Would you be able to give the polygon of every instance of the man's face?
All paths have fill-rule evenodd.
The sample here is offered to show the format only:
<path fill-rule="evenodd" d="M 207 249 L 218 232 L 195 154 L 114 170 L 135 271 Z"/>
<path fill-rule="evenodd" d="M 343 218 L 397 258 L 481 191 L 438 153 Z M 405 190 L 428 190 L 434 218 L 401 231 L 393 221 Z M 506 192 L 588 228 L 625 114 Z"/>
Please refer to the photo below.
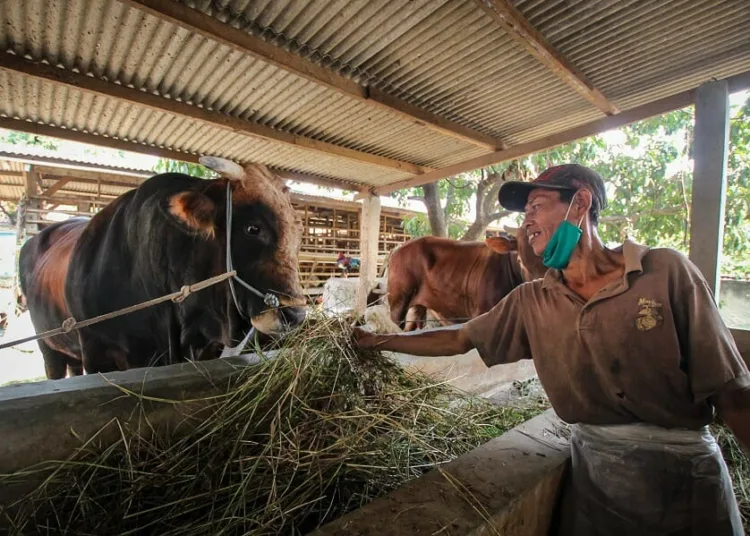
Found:
<path fill-rule="evenodd" d="M 530 192 L 525 209 L 525 216 L 522 228 L 527 234 L 531 246 L 536 256 L 541 256 L 545 248 L 558 226 L 565 218 L 569 203 L 565 203 L 560 200 L 560 192 L 538 188 Z"/>

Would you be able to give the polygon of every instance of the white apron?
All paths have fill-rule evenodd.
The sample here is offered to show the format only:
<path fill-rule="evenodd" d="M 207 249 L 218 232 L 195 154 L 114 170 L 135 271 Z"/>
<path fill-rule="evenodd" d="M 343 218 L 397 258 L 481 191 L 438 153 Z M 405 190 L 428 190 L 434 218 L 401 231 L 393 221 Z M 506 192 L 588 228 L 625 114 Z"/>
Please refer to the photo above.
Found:
<path fill-rule="evenodd" d="M 668 429 L 646 424 L 599 426 L 579 424 L 574 426 L 571 440 L 573 508 L 572 517 L 574 528 L 571 533 L 577 536 L 618 536 L 622 535 L 651 536 L 740 536 L 744 533 L 728 470 L 716 441 L 706 426 L 702 430 Z"/>

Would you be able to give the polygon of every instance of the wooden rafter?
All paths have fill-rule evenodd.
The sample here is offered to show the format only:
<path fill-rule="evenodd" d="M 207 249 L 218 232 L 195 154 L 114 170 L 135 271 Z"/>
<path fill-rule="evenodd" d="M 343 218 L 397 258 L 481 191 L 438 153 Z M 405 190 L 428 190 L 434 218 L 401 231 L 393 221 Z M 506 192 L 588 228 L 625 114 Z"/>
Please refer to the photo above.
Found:
<path fill-rule="evenodd" d="M 521 44 L 531 54 L 563 81 L 579 93 L 592 104 L 608 115 L 613 115 L 619 113 L 618 108 L 607 99 L 600 91 L 596 89 L 576 67 L 571 64 L 548 43 L 546 39 L 542 36 L 508 0 L 475 0 L 496 22 L 509 36 Z"/>
<path fill-rule="evenodd" d="M 0 117 L 0 128 L 27 132 L 35 134 L 106 147 L 180 161 L 191 163 L 199 163 L 199 155 L 147 145 L 136 141 L 120 139 L 46 125 L 15 119 Z M 296 172 L 292 180 L 301 181 L 322 186 L 338 188 L 349 190 L 361 191 L 365 187 L 353 183 Z M 283 175 L 283 170 L 273 168 L 275 172 Z"/>
<path fill-rule="evenodd" d="M 59 68 L 53 67 L 45 63 L 31 61 L 7 53 L 0 55 L 0 69 L 15 72 L 61 85 L 168 113 L 200 121 L 215 127 L 242 135 L 253 137 L 348 160 L 414 174 L 429 172 L 431 168 L 351 149 L 282 131 L 227 115 L 156 95 Z"/>
<path fill-rule="evenodd" d="M 372 105 L 378 106 L 398 115 L 411 122 L 448 136 L 485 148 L 494 150 L 504 148 L 505 144 L 500 140 L 441 117 L 374 88 L 366 87 L 292 53 L 288 52 L 250 34 L 183 4 L 170 0 L 119 0 L 123 3 L 210 39 L 228 46 L 242 53 L 247 54 L 301 77 L 326 87 L 338 93 Z"/>
<path fill-rule="evenodd" d="M 373 194 L 386 195 L 398 190 L 423 185 L 448 177 L 528 155 L 592 135 L 685 107 L 694 103 L 696 90 L 691 89 L 686 91 L 633 108 L 614 116 L 610 116 L 539 139 L 465 161 L 413 178 L 372 189 Z M 727 78 L 730 93 L 750 89 L 750 71 Z M 363 193 L 354 198 L 362 198 L 369 194 Z"/>
<path fill-rule="evenodd" d="M 47 164 L 40 161 L 34 165 L 40 174 L 41 172 L 46 179 L 65 178 L 69 178 L 74 182 L 92 183 L 95 184 L 99 181 L 104 185 L 138 186 L 147 178 L 155 174 L 155 172 L 138 174 L 138 176 L 100 171 L 96 171 L 93 169 L 84 170 L 80 169 L 70 169 L 62 166 L 58 167 L 51 163 Z"/>
<path fill-rule="evenodd" d="M 75 179 L 72 177 L 61 177 L 53 184 L 40 193 L 42 194 L 40 195 L 48 197 L 52 196 L 59 191 L 66 185 Z"/>

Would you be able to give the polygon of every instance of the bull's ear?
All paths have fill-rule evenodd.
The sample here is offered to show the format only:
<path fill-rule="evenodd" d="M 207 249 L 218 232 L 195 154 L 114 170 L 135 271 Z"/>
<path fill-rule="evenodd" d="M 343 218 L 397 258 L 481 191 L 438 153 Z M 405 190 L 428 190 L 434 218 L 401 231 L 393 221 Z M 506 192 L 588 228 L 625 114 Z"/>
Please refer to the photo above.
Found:
<path fill-rule="evenodd" d="M 486 245 L 492 250 L 497 253 L 506 254 L 512 251 L 518 251 L 518 244 L 516 238 L 496 237 L 490 237 L 485 240 Z"/>
<path fill-rule="evenodd" d="M 213 238 L 216 232 L 215 225 L 215 219 L 217 211 L 217 207 L 216 203 L 202 192 L 192 191 L 188 191 L 173 195 L 169 200 L 169 213 L 190 229 L 201 234 L 206 238 Z"/>

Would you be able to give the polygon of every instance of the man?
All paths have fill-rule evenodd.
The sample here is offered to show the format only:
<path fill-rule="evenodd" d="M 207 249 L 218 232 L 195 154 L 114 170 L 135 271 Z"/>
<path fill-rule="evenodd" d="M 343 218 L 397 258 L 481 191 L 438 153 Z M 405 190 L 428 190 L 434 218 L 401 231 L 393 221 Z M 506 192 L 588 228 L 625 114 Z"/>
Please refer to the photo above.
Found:
<path fill-rule="evenodd" d="M 491 310 L 455 330 L 395 335 L 378 335 L 357 330 L 354 337 L 360 346 L 420 355 L 453 355 L 475 348 L 488 366 L 533 358 L 541 382 L 556 413 L 571 426 L 573 510 L 564 520 L 565 533 L 578 536 L 657 535 L 743 535 L 739 513 L 724 460 L 708 428 L 715 408 L 743 445 L 750 448 L 750 375 L 699 271 L 683 254 L 669 249 L 650 249 L 630 241 L 615 249 L 606 248 L 597 233 L 598 216 L 607 203 L 602 177 L 587 167 L 571 164 L 548 169 L 531 183 L 508 182 L 499 191 L 500 204 L 508 210 L 525 212 L 523 227 L 535 252 L 549 268 L 544 278 L 518 286 Z"/>

